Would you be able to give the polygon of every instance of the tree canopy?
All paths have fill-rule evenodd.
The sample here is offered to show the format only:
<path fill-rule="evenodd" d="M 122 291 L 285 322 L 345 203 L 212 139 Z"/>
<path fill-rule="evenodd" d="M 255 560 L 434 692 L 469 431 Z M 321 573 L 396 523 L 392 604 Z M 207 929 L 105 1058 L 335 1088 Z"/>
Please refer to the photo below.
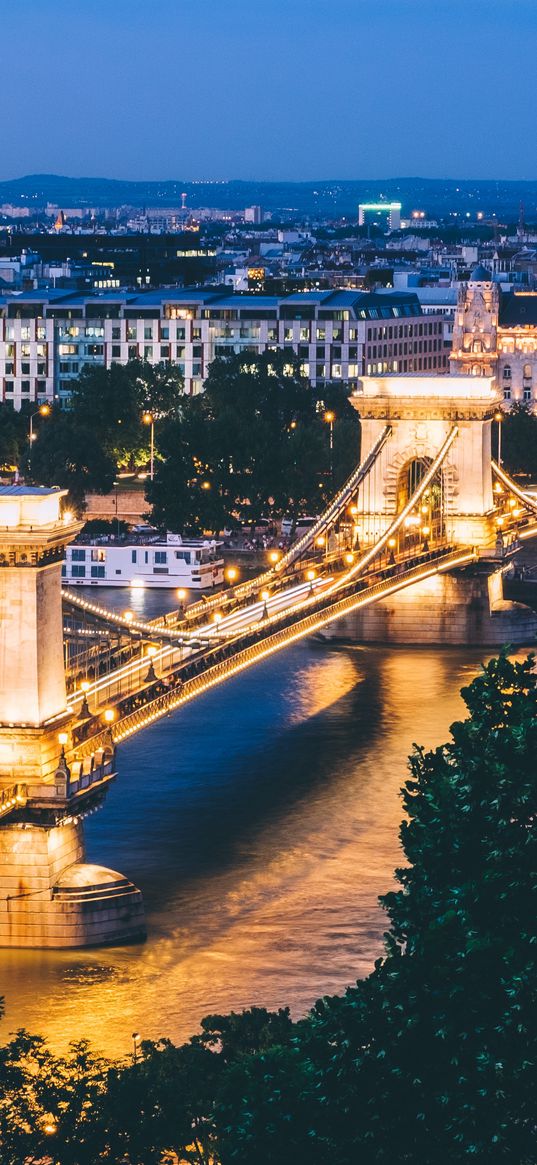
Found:
<path fill-rule="evenodd" d="M 177 366 L 170 363 L 153 364 L 137 359 L 124 364 L 112 363 L 109 368 L 85 366 L 73 387 L 71 413 L 76 425 L 94 433 L 104 451 L 113 458 L 118 466 L 132 467 L 146 464 L 149 458 L 149 426 L 144 423 L 144 414 L 152 417 L 157 432 L 162 422 L 178 415 L 182 403 L 183 379 Z"/>
<path fill-rule="evenodd" d="M 282 513 L 318 512 L 333 490 L 346 478 L 359 457 L 358 420 L 341 385 L 328 385 L 319 403 L 296 359 L 279 350 L 258 355 L 244 353 L 212 362 L 203 394 L 193 398 L 184 398 L 179 415 L 164 427 L 158 442 L 161 455 L 154 482 L 147 488 L 157 524 L 176 530 L 222 529 L 226 522 Z M 326 408 L 333 412 L 333 449 L 331 454 L 329 425 L 323 419 Z"/>
<path fill-rule="evenodd" d="M 69 490 L 70 502 L 78 509 L 83 508 L 86 493 L 90 491 L 105 493 L 112 488 L 115 475 L 115 462 L 113 457 L 105 448 L 94 429 L 88 423 L 80 424 L 71 413 L 56 410 L 52 417 L 41 425 L 39 436 L 31 450 L 30 477 L 41 484 L 60 486 Z"/>
<path fill-rule="evenodd" d="M 527 404 L 517 402 L 512 405 L 509 411 L 504 413 L 501 423 L 502 429 L 502 462 L 508 471 L 515 474 L 525 474 L 537 479 L 537 416 Z"/>

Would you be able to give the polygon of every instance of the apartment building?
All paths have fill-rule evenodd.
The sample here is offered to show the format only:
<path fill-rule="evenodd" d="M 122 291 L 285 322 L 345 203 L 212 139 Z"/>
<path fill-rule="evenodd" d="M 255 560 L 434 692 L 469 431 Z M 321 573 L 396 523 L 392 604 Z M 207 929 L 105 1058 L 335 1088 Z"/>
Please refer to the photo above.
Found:
<path fill-rule="evenodd" d="M 393 373 L 446 373 L 448 360 L 443 341 L 443 317 L 424 313 L 415 293 L 338 290 L 298 293 L 282 297 L 231 293 L 226 289 L 205 286 L 192 289 L 165 289 L 143 293 L 114 292 L 90 295 L 61 290 L 33 291 L 0 298 L 0 397 L 20 409 L 22 401 L 68 400 L 75 380 L 84 366 L 105 366 L 139 357 L 152 363 L 170 361 L 180 367 L 188 394 L 200 392 L 210 364 L 215 358 L 246 350 L 257 354 L 280 347 L 296 355 L 315 388 L 339 378 L 355 387 L 360 376 Z"/>

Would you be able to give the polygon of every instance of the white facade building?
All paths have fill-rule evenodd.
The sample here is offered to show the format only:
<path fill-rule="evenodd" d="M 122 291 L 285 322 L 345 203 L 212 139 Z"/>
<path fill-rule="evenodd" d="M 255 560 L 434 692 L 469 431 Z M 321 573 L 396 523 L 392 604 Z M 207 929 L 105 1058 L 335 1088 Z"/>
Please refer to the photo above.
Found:
<path fill-rule="evenodd" d="M 259 354 L 278 347 L 296 356 L 315 387 L 339 379 L 355 387 L 360 376 L 402 372 L 445 373 L 449 362 L 444 348 L 442 316 L 436 314 L 424 315 L 417 296 L 413 293 L 340 291 L 304 292 L 282 297 L 250 294 L 235 294 L 212 287 L 190 289 L 170 289 L 141 293 L 114 293 L 87 295 L 62 291 L 35 291 L 0 298 L 0 397 L 19 408 L 24 401 L 68 401 L 74 382 L 84 367 L 140 359 L 153 363 L 170 361 L 181 369 L 187 394 L 200 392 L 213 359 L 244 351 Z"/>

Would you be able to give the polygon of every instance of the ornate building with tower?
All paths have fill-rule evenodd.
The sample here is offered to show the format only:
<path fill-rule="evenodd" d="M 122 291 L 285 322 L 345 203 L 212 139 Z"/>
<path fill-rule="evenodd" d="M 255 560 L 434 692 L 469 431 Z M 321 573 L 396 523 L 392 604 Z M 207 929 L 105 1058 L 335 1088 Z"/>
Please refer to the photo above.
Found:
<path fill-rule="evenodd" d="M 489 271 L 481 265 L 472 270 L 470 279 L 460 287 L 453 331 L 453 345 L 450 360 L 450 371 L 458 375 L 494 376 L 506 403 L 524 403 L 535 406 L 537 399 L 537 293 L 529 291 L 511 291 L 503 293 Z"/>

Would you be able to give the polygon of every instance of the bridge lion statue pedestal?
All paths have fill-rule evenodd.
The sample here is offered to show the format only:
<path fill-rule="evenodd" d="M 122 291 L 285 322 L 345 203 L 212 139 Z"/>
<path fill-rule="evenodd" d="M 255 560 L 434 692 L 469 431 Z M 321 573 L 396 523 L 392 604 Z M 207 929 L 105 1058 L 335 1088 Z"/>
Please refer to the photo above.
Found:
<path fill-rule="evenodd" d="M 503 599 L 503 577 L 511 562 L 498 550 L 491 461 L 491 432 L 494 415 L 500 403 L 492 376 L 391 376 L 362 378 L 360 391 L 350 398 L 362 421 L 362 462 L 388 424 L 391 430 L 379 469 L 363 489 L 356 529 L 361 549 L 371 544 L 390 526 L 453 429 L 457 432 L 430 491 L 428 521 L 433 507 L 437 531 L 449 545 L 476 548 L 477 562 L 463 570 L 440 573 L 325 627 L 323 638 L 378 643 L 497 646 L 533 643 L 537 636 L 537 615 L 524 605 Z"/>
<path fill-rule="evenodd" d="M 144 937 L 144 913 L 141 892 L 121 874 L 84 862 L 83 817 L 100 805 L 114 777 L 114 742 L 78 765 L 72 749 L 73 715 L 67 710 L 63 650 L 63 626 L 61 596 L 61 565 L 67 543 L 79 532 L 80 524 L 60 506 L 66 490 L 13 486 L 0 488 L 0 947 L 69 948 L 136 941 Z"/>

